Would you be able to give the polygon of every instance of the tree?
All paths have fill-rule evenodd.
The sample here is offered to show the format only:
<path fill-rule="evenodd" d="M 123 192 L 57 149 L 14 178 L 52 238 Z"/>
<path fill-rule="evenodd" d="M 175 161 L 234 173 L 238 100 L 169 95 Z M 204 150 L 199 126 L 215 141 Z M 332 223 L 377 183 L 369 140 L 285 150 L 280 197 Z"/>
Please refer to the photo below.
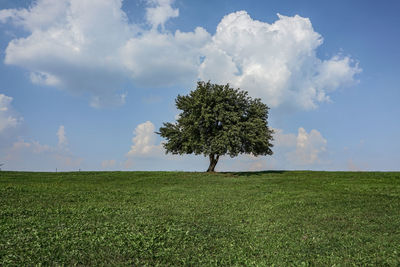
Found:
<path fill-rule="evenodd" d="M 176 123 L 164 123 L 158 133 L 168 141 L 163 145 L 167 153 L 178 154 L 203 154 L 209 157 L 210 163 L 207 172 L 213 172 L 221 155 L 227 155 L 234 157 L 241 153 L 253 154 L 254 156 L 263 155 L 272 155 L 272 150 L 273 130 L 268 128 L 268 107 L 257 98 L 253 99 L 249 97 L 247 92 L 231 88 L 227 85 L 221 85 L 202 82 L 197 82 L 197 90 L 191 91 L 189 95 L 185 96 L 178 95 L 175 101 L 176 107 L 182 111 L 179 116 Z"/>

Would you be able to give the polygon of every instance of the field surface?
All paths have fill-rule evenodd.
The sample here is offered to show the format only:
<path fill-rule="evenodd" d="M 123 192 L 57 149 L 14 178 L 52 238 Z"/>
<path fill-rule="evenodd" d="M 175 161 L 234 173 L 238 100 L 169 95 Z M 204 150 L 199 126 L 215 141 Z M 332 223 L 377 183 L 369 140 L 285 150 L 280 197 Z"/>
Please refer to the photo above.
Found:
<path fill-rule="evenodd" d="M 21 266 L 44 265 L 169 265 L 173 266 L 188 265 L 247 265 L 273 265 L 279 266 L 296 265 L 315 265 L 319 266 L 346 265 L 377 265 L 400 266 L 400 173 L 310 172 L 271 172 L 210 174 L 177 172 L 88 172 L 52 173 L 0 172 L 0 266 L 15 265 Z"/>

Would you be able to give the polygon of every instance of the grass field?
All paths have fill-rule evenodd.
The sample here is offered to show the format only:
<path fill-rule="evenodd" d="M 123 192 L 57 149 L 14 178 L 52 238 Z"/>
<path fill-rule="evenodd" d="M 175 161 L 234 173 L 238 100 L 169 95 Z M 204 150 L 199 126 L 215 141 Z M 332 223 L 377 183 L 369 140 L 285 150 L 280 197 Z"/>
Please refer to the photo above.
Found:
<path fill-rule="evenodd" d="M 175 265 L 275 265 L 279 266 L 296 265 L 377 265 L 400 266 L 400 173 L 310 172 L 292 172 L 221 173 L 217 174 L 173 172 L 90 172 L 54 173 L 0 172 L 0 266 L 11 265 Z"/>

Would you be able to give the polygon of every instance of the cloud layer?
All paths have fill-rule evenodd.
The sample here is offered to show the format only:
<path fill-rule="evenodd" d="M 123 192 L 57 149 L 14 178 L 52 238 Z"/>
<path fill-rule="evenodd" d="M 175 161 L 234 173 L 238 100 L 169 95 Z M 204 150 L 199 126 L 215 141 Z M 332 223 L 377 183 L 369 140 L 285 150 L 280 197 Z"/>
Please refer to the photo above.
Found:
<path fill-rule="evenodd" d="M 64 125 L 60 125 L 62 126 L 59 126 L 59 128 L 57 132 L 58 142 L 58 146 L 61 148 L 66 148 L 66 147 L 68 143 L 68 141 L 66 137 L 65 129 Z"/>
<path fill-rule="evenodd" d="M 248 90 L 256 97 L 260 97 L 270 106 L 274 108 L 282 105 L 304 109 L 311 109 L 316 107 L 317 103 L 329 100 L 328 93 L 341 86 L 348 85 L 354 82 L 354 75 L 361 71 L 356 64 L 352 64 L 352 60 L 348 57 L 335 56 L 328 60 L 320 60 L 316 55 L 316 51 L 323 41 L 321 35 L 315 32 L 309 19 L 298 16 L 289 17 L 278 14 L 278 20 L 271 24 L 254 20 L 244 11 L 239 11 L 225 16 L 218 25 L 216 33 L 205 50 L 205 59 L 200 68 L 200 77 L 223 83 L 229 82 L 235 86 Z"/>
<path fill-rule="evenodd" d="M 11 103 L 13 99 L 13 98 L 3 94 L 0 94 L 0 135 L 8 129 L 17 127 L 21 122 L 22 118 L 17 116 L 13 110 L 12 107 Z"/>
<path fill-rule="evenodd" d="M 146 10 L 146 26 L 129 23 L 126 15 L 121 8 L 122 4 L 121 0 L 100 0 L 96 1 L 84 0 L 39 0 L 27 9 L 10 9 L 0 10 L 0 21 L 4 23 L 9 22 L 24 29 L 29 33 L 27 37 L 12 40 L 6 50 L 5 63 L 23 67 L 31 72 L 30 79 L 34 83 L 63 88 L 76 93 L 86 92 L 92 96 L 91 105 L 95 107 L 124 104 L 125 92 L 124 84 L 129 81 L 138 87 L 192 86 L 197 79 L 210 80 L 217 83 L 228 83 L 249 91 L 252 95 L 260 97 L 271 107 L 287 107 L 299 109 L 313 109 L 321 102 L 329 101 L 329 93 L 338 88 L 355 82 L 354 76 L 361 71 L 357 64 L 349 57 L 337 55 L 327 60 L 321 60 L 316 55 L 316 50 L 322 43 L 322 36 L 315 32 L 309 19 L 298 16 L 290 17 L 278 15 L 278 20 L 271 24 L 254 20 L 244 11 L 235 12 L 224 17 L 217 27 L 216 35 L 212 36 L 202 27 L 197 27 L 193 32 L 182 32 L 177 30 L 174 34 L 165 29 L 165 23 L 170 19 L 179 16 L 179 9 L 172 7 L 173 0 L 147 0 L 148 6 Z"/>
<path fill-rule="evenodd" d="M 274 170 L 304 169 L 304 168 L 317 170 L 323 168 L 327 161 L 325 155 L 327 151 L 327 141 L 318 130 L 313 129 L 308 132 L 300 126 L 297 133 L 286 133 L 281 129 L 274 129 L 274 145 L 273 150 L 274 154 L 271 156 L 264 156 L 256 157 L 246 154 L 233 159 L 227 158 L 223 158 L 219 167 L 219 170 L 230 171 L 242 171 L 246 170 L 251 171 Z"/>
<path fill-rule="evenodd" d="M 155 127 L 153 123 L 149 121 L 143 123 L 138 125 L 133 132 L 134 136 L 132 139 L 132 145 L 130 150 L 127 154 L 127 156 L 158 156 L 162 153 L 162 149 L 160 144 L 156 145 L 156 140 Z"/>
<path fill-rule="evenodd" d="M 58 146 L 53 146 L 45 144 L 42 144 L 35 140 L 29 141 L 20 138 L 20 139 L 12 143 L 12 145 L 6 149 L 4 154 L 0 152 L 0 160 L 6 163 L 6 167 L 9 169 L 24 170 L 43 170 L 45 171 L 58 169 L 59 170 L 69 170 L 77 168 L 81 166 L 83 159 L 75 156 L 69 151 L 67 139 L 64 126 L 61 124 L 56 134 L 58 138 Z"/>
<path fill-rule="evenodd" d="M 276 129 L 274 137 L 277 148 L 283 150 L 281 151 L 290 150 L 287 152 L 285 152 L 286 158 L 293 164 L 301 166 L 304 165 L 310 165 L 321 162 L 320 155 L 327 150 L 326 149 L 327 141 L 318 130 L 313 129 L 308 133 L 304 128 L 300 127 L 298 131 L 297 135 L 290 133 L 286 134 L 280 129 Z"/>
<path fill-rule="evenodd" d="M 281 129 L 275 129 L 273 155 L 256 157 L 250 154 L 243 154 L 233 159 L 227 156 L 221 158 L 220 162 L 217 166 L 217 171 L 254 171 L 272 169 L 314 168 L 318 168 L 319 165 L 325 163 L 322 157 L 327 150 L 327 141 L 318 130 L 313 129 L 308 132 L 301 126 L 296 133 L 286 133 Z M 198 161 L 202 156 L 175 155 L 165 154 L 165 151 L 159 141 L 155 132 L 155 125 L 148 120 L 144 123 L 140 124 L 135 128 L 130 151 L 125 155 L 127 159 L 124 164 L 124 168 L 131 168 L 135 165 L 134 163 L 146 158 L 151 160 L 153 166 L 167 165 L 167 169 L 175 168 L 178 169 L 182 163 L 182 159 L 185 163 Z"/>

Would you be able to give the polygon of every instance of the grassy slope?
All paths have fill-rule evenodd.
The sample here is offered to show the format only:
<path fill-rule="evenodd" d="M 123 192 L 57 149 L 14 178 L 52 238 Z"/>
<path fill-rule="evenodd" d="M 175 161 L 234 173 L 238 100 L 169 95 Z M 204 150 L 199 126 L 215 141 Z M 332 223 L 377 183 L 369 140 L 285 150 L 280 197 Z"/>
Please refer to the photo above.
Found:
<path fill-rule="evenodd" d="M 302 264 L 325 265 L 341 264 L 374 265 L 400 265 L 400 173 L 289 172 L 242 173 L 230 174 L 212 174 L 172 172 L 109 172 L 45 173 L 0 172 L 0 265 L 64 264 L 105 265 L 114 264 L 183 265 L 187 264 L 200 265 L 262 265 L 274 263 L 281 266 Z"/>

